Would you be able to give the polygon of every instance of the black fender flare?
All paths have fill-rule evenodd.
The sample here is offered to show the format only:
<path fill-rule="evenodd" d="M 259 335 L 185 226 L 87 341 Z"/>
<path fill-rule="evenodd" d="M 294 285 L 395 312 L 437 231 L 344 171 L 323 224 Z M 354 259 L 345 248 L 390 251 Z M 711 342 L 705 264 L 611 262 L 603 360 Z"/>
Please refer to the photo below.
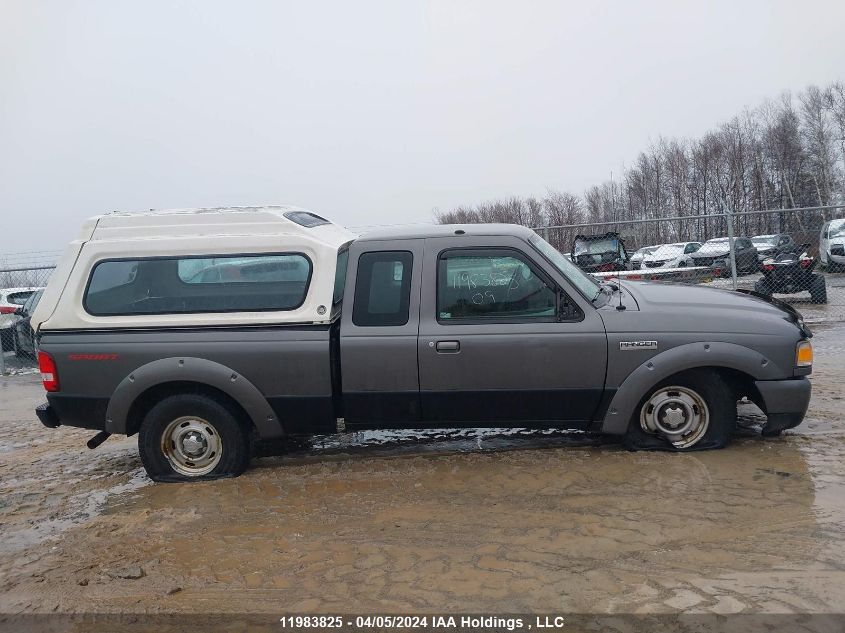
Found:
<path fill-rule="evenodd" d="M 786 370 L 759 352 L 739 344 L 722 342 L 696 342 L 673 347 L 652 357 L 643 363 L 627 376 L 613 396 L 601 425 L 601 433 L 624 435 L 627 431 L 629 422 L 637 406 L 647 392 L 658 383 L 674 374 L 691 369 L 709 367 L 734 369 L 749 375 L 755 380 L 777 380 L 787 376 Z"/>
<path fill-rule="evenodd" d="M 120 382 L 109 401 L 106 414 L 105 430 L 113 434 L 127 434 L 127 418 L 133 404 L 140 395 L 151 388 L 165 383 L 186 381 L 204 384 L 219 390 L 228 395 L 244 409 L 262 438 L 271 439 L 284 437 L 284 429 L 265 397 L 251 382 L 237 372 L 219 363 L 206 359 L 191 357 L 174 357 L 156 360 L 139 367 Z"/>

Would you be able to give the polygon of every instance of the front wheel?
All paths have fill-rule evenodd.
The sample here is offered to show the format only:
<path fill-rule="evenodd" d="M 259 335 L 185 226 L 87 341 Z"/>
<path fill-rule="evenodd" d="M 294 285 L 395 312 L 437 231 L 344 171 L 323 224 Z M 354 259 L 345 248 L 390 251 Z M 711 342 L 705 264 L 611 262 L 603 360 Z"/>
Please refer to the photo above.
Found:
<path fill-rule="evenodd" d="M 247 468 L 251 456 L 250 435 L 246 427 L 229 407 L 216 399 L 201 394 L 178 394 L 166 398 L 154 406 L 146 415 L 141 426 L 138 441 L 141 460 L 150 478 L 156 481 L 184 481 L 238 476 Z"/>
<path fill-rule="evenodd" d="M 625 441 L 626 446 L 631 449 L 662 449 L 685 451 L 721 448 L 729 443 L 736 421 L 736 397 L 727 383 L 715 372 L 708 370 L 694 370 L 671 377 L 655 386 L 643 399 L 630 422 Z"/>
<path fill-rule="evenodd" d="M 819 274 L 813 274 L 809 289 L 812 302 L 818 304 L 827 304 L 827 295 L 826 284 L 824 276 Z"/>

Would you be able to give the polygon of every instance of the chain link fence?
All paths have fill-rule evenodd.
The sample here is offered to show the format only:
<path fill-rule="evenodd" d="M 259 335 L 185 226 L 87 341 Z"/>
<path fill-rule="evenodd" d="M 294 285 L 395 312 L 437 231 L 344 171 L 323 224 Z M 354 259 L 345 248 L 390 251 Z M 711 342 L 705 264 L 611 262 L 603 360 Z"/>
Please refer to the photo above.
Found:
<path fill-rule="evenodd" d="M 810 322 L 845 319 L 845 205 L 731 214 L 724 210 L 716 214 L 542 227 L 534 229 L 584 270 L 599 276 L 644 281 L 698 284 L 720 288 L 752 290 L 791 303 Z"/>

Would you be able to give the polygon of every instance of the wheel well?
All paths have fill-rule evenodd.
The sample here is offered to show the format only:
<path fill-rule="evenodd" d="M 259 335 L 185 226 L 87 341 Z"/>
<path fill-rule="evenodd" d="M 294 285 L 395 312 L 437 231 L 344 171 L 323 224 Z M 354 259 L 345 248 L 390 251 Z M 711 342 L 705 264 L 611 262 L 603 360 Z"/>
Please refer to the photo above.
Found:
<path fill-rule="evenodd" d="M 660 381 L 661 382 L 696 371 L 705 370 L 711 371 L 719 375 L 735 393 L 737 400 L 746 397 L 753 402 L 765 412 L 763 400 L 755 384 L 755 380 L 751 375 L 736 369 L 720 366 L 703 366 L 689 369 L 673 374 Z"/>
<path fill-rule="evenodd" d="M 158 402 L 169 396 L 186 393 L 203 395 L 216 400 L 232 412 L 241 423 L 254 430 L 254 424 L 244 408 L 233 398 L 221 390 L 203 383 L 188 381 L 174 381 L 157 384 L 149 388 L 136 397 L 128 411 L 126 423 L 126 435 L 130 436 L 137 433 L 144 418 L 149 410 Z"/>

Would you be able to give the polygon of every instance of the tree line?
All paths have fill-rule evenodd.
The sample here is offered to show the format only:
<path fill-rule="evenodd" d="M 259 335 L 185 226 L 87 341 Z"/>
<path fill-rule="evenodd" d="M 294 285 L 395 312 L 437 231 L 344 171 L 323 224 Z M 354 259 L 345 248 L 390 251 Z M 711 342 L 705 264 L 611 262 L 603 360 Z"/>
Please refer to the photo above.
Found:
<path fill-rule="evenodd" d="M 837 82 L 823 88 L 812 86 L 796 95 L 788 92 L 755 108 L 750 108 L 697 139 L 659 138 L 616 178 L 591 187 L 582 195 L 552 189 L 543 197 L 510 197 L 434 213 L 439 223 L 509 222 L 534 227 L 591 223 L 609 225 L 579 231 L 619 230 L 631 247 L 687 240 L 701 241 L 726 234 L 725 208 L 738 212 L 845 204 L 845 83 Z M 822 212 L 737 216 L 734 228 L 739 236 L 783 231 L 811 237 L 827 216 Z M 561 250 L 569 250 L 572 238 L 579 230 L 548 230 L 549 239 Z M 609 224 L 659 218 L 682 218 L 634 225 Z M 707 218 L 683 220 L 683 216 L 702 216 Z"/>

